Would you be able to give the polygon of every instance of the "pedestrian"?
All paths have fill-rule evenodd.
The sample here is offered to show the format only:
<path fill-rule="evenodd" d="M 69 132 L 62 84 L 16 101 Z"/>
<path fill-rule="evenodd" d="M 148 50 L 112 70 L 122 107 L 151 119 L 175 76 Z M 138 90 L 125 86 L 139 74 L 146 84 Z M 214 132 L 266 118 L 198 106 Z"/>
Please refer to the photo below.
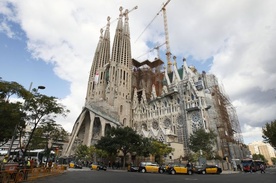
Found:
<path fill-rule="evenodd" d="M 265 173 L 265 168 L 264 164 L 260 164 L 260 169 L 261 173 Z"/>

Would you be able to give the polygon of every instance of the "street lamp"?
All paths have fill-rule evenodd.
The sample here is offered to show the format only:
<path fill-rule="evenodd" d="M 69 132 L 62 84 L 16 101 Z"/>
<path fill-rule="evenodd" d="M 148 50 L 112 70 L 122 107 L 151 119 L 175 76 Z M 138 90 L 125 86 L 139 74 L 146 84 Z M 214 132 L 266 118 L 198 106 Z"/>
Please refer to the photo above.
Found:
<path fill-rule="evenodd" d="M 38 89 L 42 89 L 42 90 L 46 88 L 45 86 L 38 86 Z"/>

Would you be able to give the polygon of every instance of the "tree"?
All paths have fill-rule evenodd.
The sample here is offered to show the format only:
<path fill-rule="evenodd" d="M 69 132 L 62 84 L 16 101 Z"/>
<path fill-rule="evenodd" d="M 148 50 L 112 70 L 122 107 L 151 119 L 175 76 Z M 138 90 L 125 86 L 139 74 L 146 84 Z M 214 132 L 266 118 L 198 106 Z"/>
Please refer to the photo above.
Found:
<path fill-rule="evenodd" d="M 0 146 L 1 146 L 7 143 L 9 139 L 11 139 L 15 132 L 15 128 L 17 127 L 21 129 L 25 127 L 25 122 L 24 120 L 25 114 L 22 110 L 22 103 L 18 101 L 19 102 L 11 102 L 9 101 L 10 97 L 14 95 L 19 98 L 23 98 L 27 96 L 28 91 L 24 89 L 24 87 L 19 84 L 15 82 L 10 82 L 4 81 L 0 79 L 0 113 L 1 125 L 0 142 Z"/>
<path fill-rule="evenodd" d="M 77 146 L 75 153 L 77 159 L 86 159 L 84 158 L 88 157 L 89 153 L 89 147 L 85 145 L 80 144 L 82 145 Z"/>
<path fill-rule="evenodd" d="M 253 160 L 261 160 L 267 163 L 269 161 L 263 156 L 265 155 L 259 154 L 253 154 L 252 157 Z"/>
<path fill-rule="evenodd" d="M 163 159 L 162 157 L 167 155 L 173 151 L 173 149 L 166 144 L 165 144 L 162 142 L 156 140 L 152 140 L 151 142 L 150 153 L 155 157 L 155 161 L 159 163 L 163 163 Z"/>
<path fill-rule="evenodd" d="M 263 135 L 262 136 L 264 140 L 264 142 L 269 143 L 272 147 L 276 148 L 276 120 L 273 121 L 269 123 L 265 123 L 267 124 L 262 128 Z"/>
<path fill-rule="evenodd" d="M 215 143 L 216 136 L 213 131 L 207 132 L 202 128 L 200 129 L 199 129 L 192 134 L 190 136 L 189 143 L 190 141 L 189 147 L 193 152 L 197 152 L 202 151 L 204 155 L 205 153 L 207 156 L 209 160 L 211 158 L 213 154 L 213 146 Z M 211 157 L 209 157 L 210 155 Z"/>
<path fill-rule="evenodd" d="M 20 110 L 22 104 L 18 103 L 0 102 L 0 113 L 1 125 L 0 142 L 1 142 L 0 146 L 1 146 L 7 143 L 9 139 L 11 139 L 14 134 L 14 133 L 16 126 L 23 128 L 25 127 L 25 123 L 24 118 L 25 114 Z"/>
<path fill-rule="evenodd" d="M 139 141 L 139 145 L 137 145 L 135 152 L 138 156 L 140 156 L 149 157 L 151 152 L 151 147 L 152 139 L 148 138 L 142 138 L 140 142 Z"/>
<path fill-rule="evenodd" d="M 55 123 L 57 122 L 53 122 L 49 121 L 51 122 L 46 122 L 42 124 L 41 124 L 35 129 L 33 137 L 31 140 L 29 147 L 31 149 L 42 149 L 46 148 L 46 151 L 48 147 L 46 147 L 50 139 L 53 143 L 62 141 L 63 142 L 67 141 L 68 134 L 61 125 L 57 124 Z M 51 151 L 52 149 L 53 144 L 52 145 L 50 148 Z"/>
<path fill-rule="evenodd" d="M 40 123 L 55 122 L 54 120 L 57 116 L 55 115 L 61 115 L 66 116 L 66 115 L 69 111 L 62 104 L 58 103 L 57 98 L 52 96 L 48 96 L 38 93 L 37 89 L 33 89 L 33 92 L 29 92 L 29 94 L 25 101 L 24 110 L 26 112 L 27 116 L 27 121 L 31 128 L 31 132 L 29 138 L 29 139 L 25 147 L 24 154 L 25 155 L 30 143 L 36 129 Z"/>
<path fill-rule="evenodd" d="M 0 113 L 1 125 L 5 127 L 1 132 L 0 141 L 4 142 L 13 137 L 19 132 L 19 138 L 22 137 L 26 122 L 31 127 L 31 131 L 28 142 L 24 148 L 23 156 L 25 155 L 35 130 L 40 122 L 42 123 L 45 122 L 54 121 L 54 118 L 59 114 L 66 116 L 69 111 L 62 105 L 58 103 L 57 98 L 51 96 L 51 97 L 38 93 L 38 89 L 33 89 L 31 92 L 27 90 L 21 85 L 15 82 L 9 82 L 0 80 Z M 12 95 L 16 95 L 20 98 L 24 98 L 24 103 L 20 102 L 10 103 L 9 100 Z"/>
<path fill-rule="evenodd" d="M 98 142 L 96 145 L 96 149 L 101 149 L 112 154 L 116 154 L 120 152 L 124 153 L 123 154 L 123 167 L 125 167 L 125 159 L 127 154 L 130 153 L 135 152 L 137 148 L 141 141 L 142 137 L 135 132 L 132 128 L 128 127 L 122 128 L 117 128 L 113 127 L 107 132 L 106 136 L 102 137 Z"/>
<path fill-rule="evenodd" d="M 272 157 L 271 160 L 273 163 L 273 165 L 276 165 L 276 158 L 274 157 Z"/>

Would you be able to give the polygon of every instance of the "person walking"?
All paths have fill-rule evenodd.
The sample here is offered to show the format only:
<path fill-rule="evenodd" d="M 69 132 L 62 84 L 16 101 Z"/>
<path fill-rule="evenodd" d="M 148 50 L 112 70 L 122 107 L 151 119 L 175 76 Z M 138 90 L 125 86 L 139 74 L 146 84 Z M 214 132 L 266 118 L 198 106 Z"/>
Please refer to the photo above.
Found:
<path fill-rule="evenodd" d="M 261 173 L 265 173 L 265 168 L 264 164 L 260 164 L 260 169 Z"/>

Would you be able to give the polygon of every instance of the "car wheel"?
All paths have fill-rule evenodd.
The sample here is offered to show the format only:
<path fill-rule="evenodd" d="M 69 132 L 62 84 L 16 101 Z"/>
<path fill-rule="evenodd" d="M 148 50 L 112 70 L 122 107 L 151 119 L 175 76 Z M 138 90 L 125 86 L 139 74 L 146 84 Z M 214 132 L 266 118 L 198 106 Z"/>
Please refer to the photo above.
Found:
<path fill-rule="evenodd" d="M 175 170 L 172 170 L 171 173 L 172 175 L 176 174 Z"/>
<path fill-rule="evenodd" d="M 142 169 L 141 172 L 144 173 L 147 171 L 144 169 Z"/>
<path fill-rule="evenodd" d="M 203 169 L 202 174 L 206 174 L 206 171 L 204 170 Z"/>
<path fill-rule="evenodd" d="M 160 168 L 159 173 L 163 173 L 164 172 L 162 168 L 161 170 Z"/>
<path fill-rule="evenodd" d="M 193 172 L 190 170 L 188 170 L 188 175 L 192 175 Z"/>

